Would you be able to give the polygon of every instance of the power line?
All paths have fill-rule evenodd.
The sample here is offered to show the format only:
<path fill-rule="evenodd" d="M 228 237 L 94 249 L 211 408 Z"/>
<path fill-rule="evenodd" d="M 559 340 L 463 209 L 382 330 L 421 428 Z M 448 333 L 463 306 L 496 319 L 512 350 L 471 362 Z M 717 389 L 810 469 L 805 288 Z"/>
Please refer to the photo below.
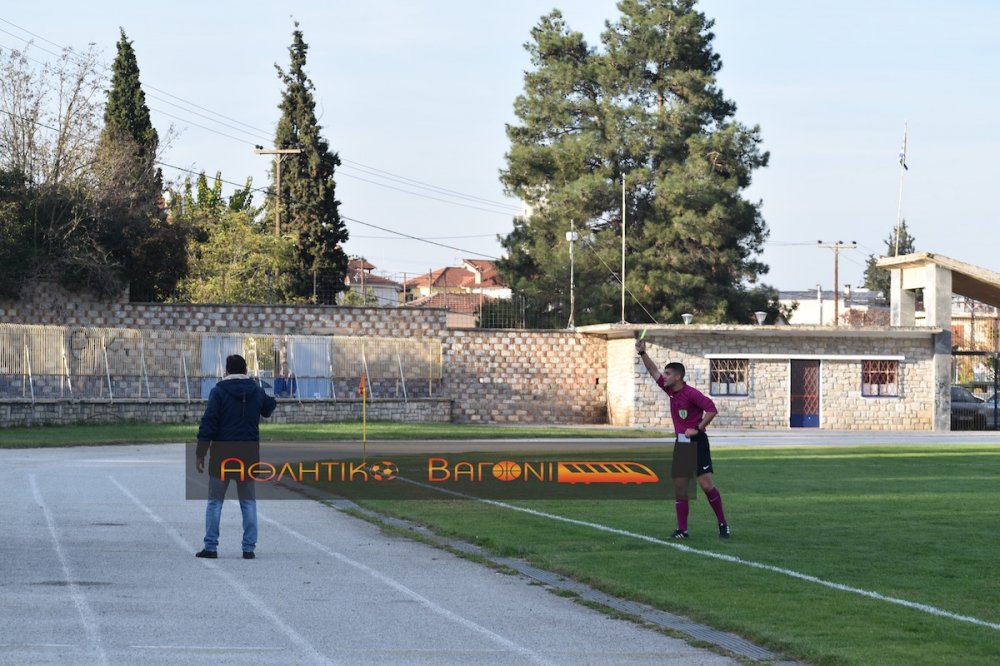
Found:
<path fill-rule="evenodd" d="M 341 219 L 346 220 L 405 238 L 488 259 L 497 260 L 494 256 L 438 242 L 427 238 L 423 238 L 371 223 L 366 222 L 341 214 Z M 182 172 L 200 176 L 207 170 L 197 171 L 175 165 L 159 160 L 152 160 L 155 164 Z M 59 129 L 45 123 L 27 118 L 0 108 L 1 112 L 13 117 L 28 121 L 47 129 L 58 132 Z M 247 184 L 219 178 L 220 182 L 235 186 L 243 189 Z M 249 191 L 268 192 L 267 188 L 251 187 Z M 84 137 L 79 137 L 89 140 Z"/>
<path fill-rule="evenodd" d="M 390 233 L 426 243 L 468 254 L 474 255 L 496 261 L 497 257 L 441 243 L 424 238 L 418 237 L 374 224 L 361 221 L 355 218 L 341 215 L 342 219 Z"/>
<path fill-rule="evenodd" d="M 344 172 L 343 168 L 337 171 L 340 174 L 356 180 L 369 183 L 381 187 L 401 192 L 415 196 L 440 202 L 456 206 L 477 210 L 507 217 L 511 217 L 513 213 L 489 209 L 469 204 L 444 199 L 412 191 L 364 178 L 348 172 Z"/>
<path fill-rule="evenodd" d="M 188 105 L 249 129 L 242 129 L 233 125 L 210 117 L 151 94 L 150 97 L 227 128 L 248 136 L 254 137 L 255 141 L 246 140 L 162 110 L 150 107 L 150 110 L 210 132 L 249 145 L 254 145 L 261 140 L 270 140 L 270 135 L 268 131 L 233 118 L 156 87 L 144 82 L 143 87 L 160 93 Z M 511 213 L 500 213 L 507 215 L 519 213 L 521 209 L 515 205 L 469 194 L 414 179 L 353 160 L 342 159 L 341 162 L 351 164 L 356 168 L 373 172 L 368 174 L 374 177 L 392 180 L 455 198 L 459 198 L 509 210 Z M 498 211 L 454 202 L 391 186 L 380 182 L 369 180 L 345 173 L 351 177 L 385 188 L 416 196 L 454 205 L 462 205 L 466 207 L 487 212 L 498 213 Z M 81 58 L 79 52 L 72 48 L 63 46 L 6 19 L 0 18 L 5 23 L 77 57 Z M 0 30 L 28 44 L 33 41 L 1 28 Z M 57 57 L 61 55 L 34 44 L 36 48 Z M 44 65 L 42 61 L 31 59 Z"/>
<path fill-rule="evenodd" d="M 659 323 L 656 319 L 631 291 L 624 283 L 617 273 L 606 263 L 594 247 L 592 242 L 587 237 L 582 237 L 585 244 L 604 266 L 613 277 L 621 284 L 623 288 L 635 302 L 646 314 L 655 325 Z"/>

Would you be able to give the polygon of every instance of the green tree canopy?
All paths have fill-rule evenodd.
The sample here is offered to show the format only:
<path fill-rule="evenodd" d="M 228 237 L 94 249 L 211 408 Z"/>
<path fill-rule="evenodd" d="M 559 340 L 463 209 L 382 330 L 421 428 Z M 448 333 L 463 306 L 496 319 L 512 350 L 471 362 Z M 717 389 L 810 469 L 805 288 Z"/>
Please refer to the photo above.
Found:
<path fill-rule="evenodd" d="M 606 23 L 601 50 L 588 45 L 580 32 L 571 31 L 559 10 L 544 16 L 533 29 L 527 45 L 533 67 L 524 77 L 524 91 L 513 104 L 518 122 L 506 127 L 511 144 L 501 178 L 508 193 L 524 200 L 530 211 L 502 241 L 508 256 L 497 265 L 514 290 L 560 313 L 568 308 L 568 245 L 564 239 L 572 220 L 584 236 L 577 253 L 577 323 L 619 320 L 619 284 L 621 231 L 624 216 L 627 254 L 626 286 L 636 299 L 628 298 L 625 317 L 632 321 L 678 321 L 682 312 L 697 313 L 701 320 L 749 321 L 755 309 L 775 310 L 776 291 L 752 286 L 768 268 L 757 259 L 768 232 L 757 203 L 743 196 L 755 170 L 768 164 L 757 127 L 747 127 L 734 120 L 735 104 L 724 97 L 715 80 L 722 62 L 712 49 L 712 22 L 696 9 L 694 0 L 622 0 L 618 20 Z M 623 182 L 627 200 L 622 206 Z"/>
<path fill-rule="evenodd" d="M 337 294 L 344 290 L 348 259 L 342 247 L 348 238 L 348 232 L 339 214 L 339 204 L 335 192 L 335 170 L 341 164 L 338 155 L 330 150 L 328 142 L 322 137 L 315 111 L 314 87 L 305 70 L 308 47 L 296 22 L 292 43 L 289 48 L 290 64 L 287 70 L 275 65 L 284 87 L 280 104 L 281 116 L 276 128 L 275 145 L 279 148 L 300 148 L 302 153 L 285 156 L 283 163 L 281 188 L 271 206 L 280 202 L 283 227 L 293 236 L 296 260 L 292 275 L 293 288 L 300 296 L 320 295 L 321 300 L 335 301 Z"/>
<path fill-rule="evenodd" d="M 867 260 L 864 275 L 864 287 L 874 292 L 881 293 L 884 300 L 888 300 L 890 292 L 890 272 L 886 269 L 876 266 L 879 257 L 872 253 Z M 890 257 L 908 254 L 915 252 L 915 238 L 909 233 L 905 220 L 901 220 L 898 231 L 899 235 L 898 250 L 897 254 L 897 231 L 895 227 L 884 242 L 887 250 L 883 256 Z"/>

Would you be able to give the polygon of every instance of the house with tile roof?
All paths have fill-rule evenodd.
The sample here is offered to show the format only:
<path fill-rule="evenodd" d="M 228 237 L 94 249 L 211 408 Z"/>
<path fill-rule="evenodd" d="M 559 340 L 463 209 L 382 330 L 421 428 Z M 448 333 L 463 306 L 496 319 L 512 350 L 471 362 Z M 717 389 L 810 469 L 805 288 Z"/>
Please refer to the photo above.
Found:
<path fill-rule="evenodd" d="M 366 294 L 375 300 L 375 305 L 385 307 L 394 307 L 400 305 L 404 285 L 374 273 L 376 267 L 361 257 L 349 260 L 345 283 L 349 290 L 359 295 Z M 340 294 L 342 302 L 344 294 Z"/>

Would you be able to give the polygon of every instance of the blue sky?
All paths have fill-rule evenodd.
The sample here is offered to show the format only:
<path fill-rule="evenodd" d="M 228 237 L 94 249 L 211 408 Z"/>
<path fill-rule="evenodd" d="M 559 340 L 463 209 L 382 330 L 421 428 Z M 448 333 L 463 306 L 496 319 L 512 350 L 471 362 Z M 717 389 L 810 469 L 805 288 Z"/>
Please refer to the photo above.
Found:
<path fill-rule="evenodd" d="M 59 2 L 7 3 L 0 17 L 59 44 L 80 48 L 93 41 L 111 60 L 120 25 L 134 42 L 144 83 L 264 131 L 222 126 L 165 103 L 178 100 L 149 89 L 154 122 L 163 136 L 171 124 L 179 131 L 164 159 L 173 164 L 266 184 L 268 159 L 253 154 L 253 143 L 267 144 L 278 116 L 280 88 L 273 65 L 286 63 L 294 15 L 310 46 L 308 70 L 315 84 L 324 134 L 345 162 L 337 180 L 344 215 L 490 256 L 501 250 L 494 237 L 512 227 L 498 177 L 508 143 L 504 132 L 529 59 L 522 46 L 540 15 L 558 6 L 572 25 L 596 45 L 604 22 L 618 13 L 612 0 L 472 2 L 454 0 L 334 2 L 197 2 L 178 0 L 150 8 L 135 2 Z M 814 241 L 858 241 L 862 251 L 842 253 L 841 283 L 860 284 L 865 255 L 881 248 L 896 219 L 899 150 L 904 119 L 909 122 L 910 144 L 903 210 L 919 248 L 997 269 L 993 161 L 1000 147 L 1000 125 L 995 120 L 1000 94 L 999 4 L 987 2 L 823 2 L 704 0 L 700 9 L 715 19 L 716 49 L 725 64 L 718 80 L 726 95 L 737 103 L 739 121 L 759 125 L 772 164 L 758 173 L 748 195 L 761 201 L 772 235 L 762 259 L 772 267 L 764 281 L 786 290 L 832 285 L 832 252 L 815 248 Z M 451 263 L 468 253 L 402 239 L 349 222 L 352 238 L 347 248 L 390 272 L 416 274 Z M 368 166 L 501 204 L 459 200 L 490 212 L 433 201 L 425 196 L 453 199 L 414 184 L 373 177 Z M 0 47 L 22 47 L 24 32 L 0 22 Z M 236 140 L 201 129 L 194 122 L 234 136 Z M 425 198 L 390 189 L 386 185 L 421 193 Z"/>

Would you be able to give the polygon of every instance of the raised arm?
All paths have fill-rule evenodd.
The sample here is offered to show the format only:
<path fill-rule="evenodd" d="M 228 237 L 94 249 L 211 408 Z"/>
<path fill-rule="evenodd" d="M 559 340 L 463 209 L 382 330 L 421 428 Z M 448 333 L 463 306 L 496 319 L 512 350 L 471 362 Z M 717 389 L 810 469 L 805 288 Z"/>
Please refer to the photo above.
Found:
<path fill-rule="evenodd" d="M 651 359 L 646 352 L 645 341 L 640 339 L 636 340 L 635 347 L 638 354 L 648 372 L 654 381 L 658 382 L 661 374 L 655 363 Z"/>

